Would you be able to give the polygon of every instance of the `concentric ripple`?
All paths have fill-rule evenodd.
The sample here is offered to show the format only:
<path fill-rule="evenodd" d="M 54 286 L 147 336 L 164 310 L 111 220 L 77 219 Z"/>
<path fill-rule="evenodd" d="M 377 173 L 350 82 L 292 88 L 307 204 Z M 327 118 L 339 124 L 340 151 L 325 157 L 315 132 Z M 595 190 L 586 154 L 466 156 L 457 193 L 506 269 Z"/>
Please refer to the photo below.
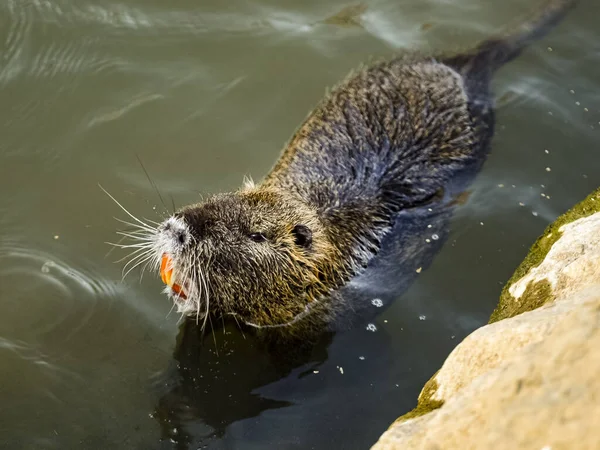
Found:
<path fill-rule="evenodd" d="M 27 341 L 35 340 L 61 327 L 69 330 L 61 333 L 71 335 L 84 326 L 93 314 L 94 309 L 99 300 L 110 301 L 119 295 L 121 287 L 113 282 L 104 279 L 95 271 L 78 268 L 54 255 L 39 250 L 13 244 L 0 246 L 0 298 L 4 304 L 2 306 L 3 314 L 0 320 L 0 331 L 9 330 L 8 335 Z"/>

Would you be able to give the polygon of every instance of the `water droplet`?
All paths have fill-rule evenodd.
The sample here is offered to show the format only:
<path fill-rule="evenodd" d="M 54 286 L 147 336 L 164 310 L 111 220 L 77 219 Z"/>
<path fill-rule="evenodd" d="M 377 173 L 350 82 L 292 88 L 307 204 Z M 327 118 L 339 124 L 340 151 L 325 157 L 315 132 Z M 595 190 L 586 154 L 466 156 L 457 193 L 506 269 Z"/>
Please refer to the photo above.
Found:
<path fill-rule="evenodd" d="M 366 329 L 367 331 L 376 332 L 377 330 L 376 324 L 370 323 L 366 326 Z"/>
<path fill-rule="evenodd" d="M 546 149 L 543 151 L 547 154 L 549 154 L 550 153 L 548 149 Z"/>
<path fill-rule="evenodd" d="M 546 167 L 546 169 L 544 169 L 548 172 L 551 172 L 551 168 L 550 167 Z"/>
<path fill-rule="evenodd" d="M 419 318 L 419 320 L 424 321 L 426 320 L 426 315 L 420 315 Z"/>
<path fill-rule="evenodd" d="M 379 308 L 383 306 L 383 301 L 380 299 L 376 298 L 371 301 L 372 305 Z"/>
<path fill-rule="evenodd" d="M 526 205 L 522 202 L 519 202 L 519 206 L 523 207 Z"/>
<path fill-rule="evenodd" d="M 538 212 L 534 211 L 532 211 L 532 215 L 536 217 L 538 216 Z"/>
<path fill-rule="evenodd" d="M 548 51 L 551 52 L 553 51 L 553 48 L 551 47 L 547 47 Z"/>
<path fill-rule="evenodd" d="M 365 360 L 365 357 L 363 356 L 359 356 L 359 360 Z"/>
<path fill-rule="evenodd" d="M 498 184 L 499 189 L 500 188 L 504 188 L 504 184 Z"/>
<path fill-rule="evenodd" d="M 422 269 L 422 267 L 418 267 L 420 268 L 416 269 L 416 273 L 421 273 Z"/>
<path fill-rule="evenodd" d="M 432 241 L 429 239 L 424 240 L 428 243 L 429 243 Z"/>
<path fill-rule="evenodd" d="M 436 234 L 434 234 L 430 237 L 434 240 L 438 240 L 439 238 L 440 237 Z"/>

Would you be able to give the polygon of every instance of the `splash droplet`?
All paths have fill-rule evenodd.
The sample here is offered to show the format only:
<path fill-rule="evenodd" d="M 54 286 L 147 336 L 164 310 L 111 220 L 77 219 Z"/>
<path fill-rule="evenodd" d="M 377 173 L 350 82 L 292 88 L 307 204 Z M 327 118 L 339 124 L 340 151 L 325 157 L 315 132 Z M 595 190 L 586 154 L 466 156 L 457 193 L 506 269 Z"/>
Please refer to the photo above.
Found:
<path fill-rule="evenodd" d="M 383 301 L 381 299 L 377 298 L 376 298 L 371 301 L 372 305 L 379 308 L 383 306 Z"/>

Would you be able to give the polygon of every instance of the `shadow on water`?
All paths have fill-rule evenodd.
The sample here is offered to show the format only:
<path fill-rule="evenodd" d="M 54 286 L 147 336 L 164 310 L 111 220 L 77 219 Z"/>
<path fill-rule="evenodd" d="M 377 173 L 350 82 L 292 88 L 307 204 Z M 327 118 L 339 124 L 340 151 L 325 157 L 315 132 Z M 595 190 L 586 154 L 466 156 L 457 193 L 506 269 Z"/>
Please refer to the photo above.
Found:
<path fill-rule="evenodd" d="M 373 326 L 368 324 L 406 291 L 423 270 L 429 266 L 447 238 L 452 214 L 465 197 L 464 190 L 476 172 L 476 167 L 448 189 L 442 201 L 405 212 L 399 216 L 394 228 L 384 241 L 381 251 L 364 272 L 332 295 L 331 301 L 323 302 L 306 318 L 288 327 L 265 329 L 259 329 L 212 318 L 212 334 L 209 326 L 205 333 L 194 319 L 189 319 L 181 325 L 171 366 L 160 379 L 160 399 L 153 416 L 159 423 L 162 430 L 162 448 L 204 448 L 210 441 L 223 438 L 229 425 L 241 420 L 256 417 L 265 411 L 292 406 L 294 402 L 269 398 L 258 393 L 259 389 L 291 375 L 299 379 L 317 370 L 328 358 L 328 349 L 335 335 L 359 326 Z M 331 309 L 331 304 L 344 306 Z"/>

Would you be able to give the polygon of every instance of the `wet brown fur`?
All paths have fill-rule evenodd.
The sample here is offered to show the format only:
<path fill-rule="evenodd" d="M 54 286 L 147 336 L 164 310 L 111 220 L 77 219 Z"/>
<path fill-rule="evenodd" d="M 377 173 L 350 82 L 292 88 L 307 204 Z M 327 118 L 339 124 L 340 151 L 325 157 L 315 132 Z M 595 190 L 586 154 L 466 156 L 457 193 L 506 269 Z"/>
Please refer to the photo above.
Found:
<path fill-rule="evenodd" d="M 179 264 L 192 260 L 206 274 L 211 313 L 231 315 L 244 322 L 259 326 L 287 325 L 360 271 L 378 251 L 381 240 L 391 228 L 398 212 L 434 201 L 456 174 L 468 167 L 479 168 L 485 158 L 493 132 L 494 116 L 489 84 L 494 70 L 517 55 L 524 45 L 558 20 L 573 1 L 550 0 L 533 26 L 530 22 L 520 36 L 488 40 L 473 51 L 449 57 L 406 56 L 375 64 L 357 71 L 333 90 L 308 117 L 292 137 L 275 166 L 260 184 L 249 183 L 237 192 L 217 195 L 204 202 L 183 208 L 176 216 L 185 221 L 193 237 L 188 248 L 183 249 Z M 294 231 L 299 224 L 310 230 L 311 242 L 306 244 Z M 255 242 L 248 237 L 257 231 L 264 234 L 266 242 Z"/>

